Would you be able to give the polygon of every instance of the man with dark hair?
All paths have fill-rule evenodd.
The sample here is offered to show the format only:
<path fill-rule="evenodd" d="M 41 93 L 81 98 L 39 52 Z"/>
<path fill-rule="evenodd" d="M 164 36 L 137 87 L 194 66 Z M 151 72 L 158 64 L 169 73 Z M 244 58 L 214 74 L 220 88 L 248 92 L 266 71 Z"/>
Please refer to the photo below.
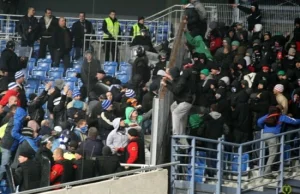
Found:
<path fill-rule="evenodd" d="M 48 9 L 45 9 L 45 15 L 39 19 L 39 28 L 40 44 L 39 57 L 37 58 L 44 58 L 46 57 L 46 53 L 47 47 L 47 45 L 50 52 L 51 58 L 53 61 L 54 59 L 54 53 L 52 41 L 53 41 L 52 38 L 55 31 L 58 26 L 58 19 L 54 16 L 52 15 L 52 11 L 50 8 L 46 8 Z"/>
<path fill-rule="evenodd" d="M 128 130 L 128 136 L 129 142 L 126 148 L 126 163 L 129 164 L 145 164 L 145 149 L 143 140 L 140 139 L 137 130 L 133 128 L 132 128 Z M 126 166 L 125 169 L 127 169 L 130 167 Z"/>
<path fill-rule="evenodd" d="M 103 22 L 102 28 L 104 35 L 103 33 L 103 38 L 105 42 L 105 61 L 110 61 L 110 52 L 112 55 L 112 61 L 118 61 L 118 49 L 116 43 L 117 39 L 118 41 L 118 36 L 122 35 L 121 34 L 121 31 L 120 24 L 117 19 L 116 16 L 116 12 L 113 10 L 111 10 L 109 16 Z"/>
<path fill-rule="evenodd" d="M 19 34 L 21 37 L 21 46 L 27 47 L 25 46 L 33 47 L 34 43 L 38 38 L 38 28 L 39 26 L 37 18 L 35 16 L 35 9 L 32 7 L 30 7 L 29 6 L 27 15 L 23 16 L 19 21 L 18 23 L 17 30 Z"/>
<path fill-rule="evenodd" d="M 146 29 L 144 30 L 148 30 L 148 29 L 147 25 L 146 27 L 144 23 L 145 19 L 143 16 L 139 16 L 138 18 L 138 22 L 132 26 L 130 33 L 130 37 L 131 35 L 133 39 L 136 35 L 137 36 L 141 35 L 141 30 Z"/>
<path fill-rule="evenodd" d="M 93 27 L 92 23 L 85 18 L 86 16 L 85 12 L 80 12 L 79 15 L 79 20 L 75 22 L 72 26 L 72 33 L 74 37 L 75 41 L 74 40 L 75 55 L 75 59 L 78 60 L 82 55 L 82 53 L 84 45 L 85 44 L 85 50 L 88 50 L 89 48 L 89 41 L 88 41 L 85 43 L 84 42 L 84 38 L 85 34 L 90 34 L 94 33 Z M 86 37 L 87 41 L 89 38 L 90 37 Z"/>

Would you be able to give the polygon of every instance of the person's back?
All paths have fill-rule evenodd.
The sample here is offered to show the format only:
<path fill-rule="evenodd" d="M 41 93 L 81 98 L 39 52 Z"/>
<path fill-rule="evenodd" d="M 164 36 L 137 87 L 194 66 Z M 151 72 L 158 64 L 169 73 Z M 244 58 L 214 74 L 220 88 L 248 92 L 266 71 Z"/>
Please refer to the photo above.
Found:
<path fill-rule="evenodd" d="M 81 180 L 95 177 L 96 173 L 96 165 L 94 160 L 82 159 L 78 160 L 75 160 L 74 163 L 76 165 L 75 174 L 75 180 Z"/>
<path fill-rule="evenodd" d="M 97 157 L 97 166 L 98 176 L 102 176 L 115 173 L 121 171 L 121 168 L 119 158 L 117 155 L 112 155 L 111 148 L 107 146 L 105 146 L 102 151 L 103 156 Z"/>
<path fill-rule="evenodd" d="M 213 111 L 207 115 L 203 117 L 204 123 L 205 128 L 204 133 L 205 138 L 213 139 L 217 139 L 221 137 L 226 133 L 223 132 L 228 132 L 229 127 L 225 124 L 225 120 L 223 117 L 219 112 Z"/>

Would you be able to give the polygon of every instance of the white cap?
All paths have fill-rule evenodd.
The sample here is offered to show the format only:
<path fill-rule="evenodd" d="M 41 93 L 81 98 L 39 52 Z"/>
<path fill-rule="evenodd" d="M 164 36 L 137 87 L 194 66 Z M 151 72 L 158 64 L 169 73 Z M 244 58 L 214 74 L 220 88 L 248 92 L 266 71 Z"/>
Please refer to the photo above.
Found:
<path fill-rule="evenodd" d="M 62 127 L 60 126 L 55 126 L 54 129 L 54 131 L 58 132 L 62 132 Z"/>

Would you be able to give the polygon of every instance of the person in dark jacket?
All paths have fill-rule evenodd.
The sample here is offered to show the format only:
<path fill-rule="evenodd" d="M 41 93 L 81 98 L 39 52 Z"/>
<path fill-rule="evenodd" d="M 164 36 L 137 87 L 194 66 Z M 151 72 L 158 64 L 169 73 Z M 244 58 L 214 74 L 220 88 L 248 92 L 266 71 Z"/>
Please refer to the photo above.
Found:
<path fill-rule="evenodd" d="M 15 45 L 14 41 L 11 40 L 6 43 L 6 48 L 2 51 L 0 61 L 0 69 L 3 73 L 8 78 L 8 82 L 12 82 L 16 79 L 14 79 L 15 73 L 26 67 L 26 63 L 25 58 L 22 57 L 19 59 L 15 52 Z"/>
<path fill-rule="evenodd" d="M 2 93 L 8 90 L 9 79 L 7 73 L 5 73 L 1 71 L 0 70 L 0 95 L 1 97 L 1 93 Z M 1 70 L 1 66 L 0 69 Z"/>
<path fill-rule="evenodd" d="M 53 62 L 54 58 L 53 39 L 52 40 L 55 31 L 58 26 L 58 19 L 54 16 L 52 15 L 52 11 L 50 8 L 46 8 L 45 11 L 45 15 L 39 19 L 39 34 L 40 42 L 39 57 L 37 58 L 45 58 L 46 56 L 46 52 L 48 46 L 48 48 Z"/>
<path fill-rule="evenodd" d="M 136 46 L 140 45 L 144 47 L 146 51 L 153 52 L 153 53 L 157 53 L 157 52 L 153 46 L 152 42 L 151 37 L 149 34 L 149 33 L 148 29 L 142 29 L 140 33 L 142 34 L 139 35 L 134 37 L 132 42 L 131 42 L 130 46 Z"/>
<path fill-rule="evenodd" d="M 159 55 L 159 62 L 156 64 L 154 69 L 152 73 L 153 77 L 157 76 L 158 71 L 161 70 L 165 71 L 166 69 L 166 64 L 167 66 L 166 61 L 166 54 L 165 52 L 161 52 Z"/>
<path fill-rule="evenodd" d="M 70 67 L 70 52 L 72 48 L 72 35 L 70 31 L 66 26 L 66 19 L 64 18 L 59 18 L 59 27 L 57 28 L 56 29 L 53 36 L 53 44 L 54 42 L 53 48 L 55 49 L 54 60 L 54 67 L 58 67 L 60 63 L 60 60 L 63 59 L 64 68 L 65 70 Z"/>
<path fill-rule="evenodd" d="M 138 22 L 131 27 L 130 31 L 130 35 L 133 39 L 137 36 L 141 35 L 141 31 L 143 30 L 147 30 L 148 29 L 144 22 L 145 22 L 145 18 L 143 16 L 139 16 L 138 18 Z"/>
<path fill-rule="evenodd" d="M 92 160 L 88 157 L 86 157 L 86 153 L 81 149 L 80 148 L 75 151 L 75 159 L 73 162 L 75 169 L 75 181 L 77 180 L 81 180 L 95 177 L 96 175 L 96 164 L 95 160 Z"/>
<path fill-rule="evenodd" d="M 75 41 L 74 40 L 75 55 L 75 59 L 77 60 L 83 55 L 81 54 L 84 46 L 84 40 L 85 34 L 93 34 L 94 32 L 92 23 L 85 18 L 86 16 L 85 12 L 80 12 L 79 15 L 79 20 L 72 24 L 72 33 L 74 37 Z M 89 48 L 89 42 L 91 42 L 87 40 L 87 41 L 85 44 L 85 50 L 88 50 Z M 89 39 L 91 37 L 86 37 L 86 39 Z"/>
<path fill-rule="evenodd" d="M 19 163 L 20 163 L 18 167 L 14 172 L 13 170 L 13 178 L 16 186 L 19 186 L 19 192 L 25 191 L 28 190 L 40 188 L 41 180 L 41 175 L 42 171 L 41 164 L 33 159 L 31 152 L 23 148 L 20 152 L 18 159 Z"/>
<path fill-rule="evenodd" d="M 140 46 L 137 50 L 137 57 L 134 62 L 133 64 L 132 71 L 132 78 L 136 75 L 138 74 L 142 76 L 143 82 L 143 84 L 145 84 L 149 81 L 151 77 L 151 73 L 150 69 L 148 65 L 149 61 L 148 57 L 146 56 L 144 47 Z"/>
<path fill-rule="evenodd" d="M 40 124 L 44 118 L 45 112 L 42 106 L 46 103 L 45 99 L 43 95 L 38 97 L 37 96 L 35 93 L 33 93 L 29 95 L 28 109 L 28 113 L 31 119 L 36 121 Z"/>
<path fill-rule="evenodd" d="M 79 149 L 84 151 L 86 157 L 90 158 L 91 157 L 97 157 L 102 155 L 102 152 L 103 144 L 101 140 L 97 139 L 98 133 L 98 132 L 97 128 L 93 127 L 91 127 L 90 129 L 89 127 L 88 135 L 87 139 L 80 144 Z"/>
<path fill-rule="evenodd" d="M 102 103 L 102 107 L 104 111 L 102 112 L 98 121 L 99 125 L 99 129 L 98 127 L 100 134 L 102 140 L 105 141 L 109 133 L 114 129 L 113 125 L 113 121 L 116 117 L 113 110 L 113 106 L 111 102 L 112 101 L 106 100 L 105 99 Z"/>
<path fill-rule="evenodd" d="M 52 148 L 53 137 L 49 135 L 45 135 L 41 138 L 40 143 L 40 147 L 37 151 L 35 155 L 35 159 L 40 162 L 41 162 L 43 157 L 46 157 L 50 162 L 51 166 L 55 164 L 54 163 L 53 154 L 51 150 Z"/>
<path fill-rule="evenodd" d="M 9 162 L 11 158 L 12 154 L 12 152 L 16 151 L 18 145 L 20 141 L 24 139 L 24 135 L 21 135 L 21 130 L 23 127 L 23 123 L 27 115 L 25 110 L 22 108 L 18 107 L 15 114 L 13 118 L 11 118 L 6 128 L 5 133 L 1 141 L 1 153 L 2 155 L 0 173 L 0 179 L 4 178 L 3 177 L 3 173 L 5 172 L 5 167 Z"/>
<path fill-rule="evenodd" d="M 127 165 L 128 164 L 145 164 L 145 151 L 144 142 L 143 140 L 139 138 L 138 131 L 135 129 L 132 128 L 128 130 L 128 136 L 129 142 L 125 150 L 126 150 L 125 156 Z M 129 167 L 130 166 L 126 166 L 125 169 L 128 169 Z"/>
<path fill-rule="evenodd" d="M 204 136 L 204 138 L 212 139 L 216 140 L 224 135 L 228 135 L 229 133 L 229 128 L 225 122 L 225 121 L 224 117 L 216 110 L 218 109 L 216 104 L 212 104 L 210 107 L 210 113 L 206 115 L 203 116 L 204 125 L 200 126 L 204 129 L 202 129 Z M 211 149 L 217 149 L 217 144 L 207 142 L 205 143 L 205 147 Z M 208 151 L 208 158 L 217 159 L 217 153 L 213 151 Z M 215 161 L 207 159 L 207 163 L 208 167 L 213 168 L 215 168 Z M 208 174 L 211 178 L 215 175 L 216 171 L 212 170 L 208 170 Z"/>
<path fill-rule="evenodd" d="M 17 30 L 19 34 L 21 37 L 21 46 L 27 47 L 25 46 L 33 47 L 34 43 L 38 38 L 39 36 L 38 32 L 39 28 L 38 20 L 37 19 L 34 15 L 35 15 L 35 10 L 33 7 L 29 7 L 28 9 L 28 13 L 20 19 L 18 23 Z"/>
<path fill-rule="evenodd" d="M 248 31 L 250 31 L 251 33 L 254 28 L 255 24 L 261 24 L 261 20 L 262 18 L 261 13 L 259 9 L 258 1 L 256 2 L 251 3 L 251 7 L 250 9 L 246 7 L 239 5 L 233 5 L 233 7 L 236 7 L 247 14 L 249 14 L 248 19 L 247 17 L 248 25 Z"/>
<path fill-rule="evenodd" d="M 159 86 L 158 84 L 152 82 L 149 87 L 149 91 L 143 96 L 142 107 L 142 111 L 145 113 L 151 110 L 153 105 L 153 101 L 154 97 L 157 97 L 158 96 L 158 92 Z"/>
<path fill-rule="evenodd" d="M 69 90 L 69 86 L 67 85 L 63 87 L 65 88 L 64 89 L 62 93 L 61 97 L 56 98 L 53 102 L 54 104 L 53 114 L 54 120 L 53 118 L 54 126 L 66 126 L 67 117 L 66 114 L 66 102 L 67 98 L 66 94 L 67 94 Z"/>
<path fill-rule="evenodd" d="M 187 4 L 189 5 L 185 7 L 185 12 L 187 23 L 187 27 L 191 34 L 191 36 L 196 37 L 194 36 L 200 35 L 204 38 L 207 28 L 206 13 L 205 8 L 200 11 L 196 9 L 195 3 L 196 3 L 200 4 L 199 2 L 195 0 L 190 0 L 191 4 Z M 202 4 L 201 5 L 201 7 L 204 7 Z"/>
<path fill-rule="evenodd" d="M 25 81 L 25 76 L 23 71 L 22 70 L 15 73 L 15 79 L 17 86 L 18 84 L 19 90 L 18 89 L 19 94 L 18 97 L 20 101 L 20 106 L 25 109 L 27 108 L 27 99 L 24 85 L 23 85 Z"/>
<path fill-rule="evenodd" d="M 91 52 L 90 51 L 86 51 L 85 54 L 85 59 L 82 65 L 81 70 L 80 76 L 83 83 L 83 85 L 80 90 L 81 90 L 82 98 L 83 100 L 89 94 L 93 87 L 97 82 L 96 75 L 100 69 L 100 63 L 98 60 L 94 59 Z"/>
<path fill-rule="evenodd" d="M 97 157 L 97 166 L 98 176 L 102 176 L 115 173 L 122 171 L 122 168 L 120 164 L 119 158 L 117 155 L 113 155 L 110 147 L 106 146 L 102 148 L 102 155 L 103 156 Z"/>

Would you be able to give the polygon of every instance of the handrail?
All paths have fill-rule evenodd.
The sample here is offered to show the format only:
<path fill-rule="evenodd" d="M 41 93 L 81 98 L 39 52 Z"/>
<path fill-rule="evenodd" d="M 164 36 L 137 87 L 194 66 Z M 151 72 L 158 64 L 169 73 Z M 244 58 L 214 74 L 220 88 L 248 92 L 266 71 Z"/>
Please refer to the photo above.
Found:
<path fill-rule="evenodd" d="M 163 10 L 152 15 L 145 18 L 145 20 L 150 20 L 152 18 L 156 17 L 156 16 L 161 14 L 167 11 L 171 10 L 176 7 L 181 7 L 183 6 L 176 4 L 178 5 L 174 5 Z M 153 18 L 152 20 L 154 20 Z"/>
<path fill-rule="evenodd" d="M 55 189 L 77 185 L 82 184 L 89 183 L 106 179 L 115 178 L 121 176 L 123 176 L 140 172 L 148 171 L 152 170 L 156 170 L 160 168 L 163 168 L 178 164 L 181 162 L 170 162 L 172 163 L 167 163 L 150 167 L 145 168 L 141 169 L 131 170 L 113 174 L 102 176 L 92 178 L 66 183 L 61 184 L 57 185 L 30 190 L 22 192 L 17 193 L 20 194 L 30 194 L 44 192 Z"/>

